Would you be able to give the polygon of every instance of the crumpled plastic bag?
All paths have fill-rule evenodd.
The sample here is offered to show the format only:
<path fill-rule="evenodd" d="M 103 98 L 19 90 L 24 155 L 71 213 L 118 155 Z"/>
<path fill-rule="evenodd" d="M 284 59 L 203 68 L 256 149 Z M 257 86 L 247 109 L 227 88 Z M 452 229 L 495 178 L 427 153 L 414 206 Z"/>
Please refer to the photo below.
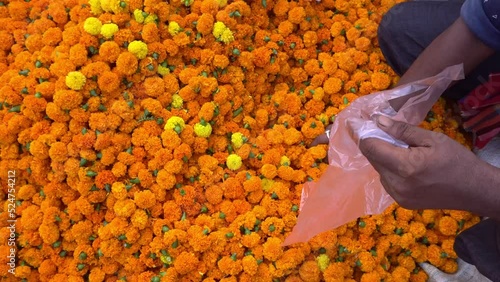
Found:
<path fill-rule="evenodd" d="M 384 189 L 380 181 L 379 175 L 360 151 L 358 145 L 360 140 L 367 138 L 378 138 L 402 147 L 408 147 L 405 143 L 394 138 L 377 127 L 374 117 L 378 115 L 384 115 L 396 120 L 415 125 L 421 124 L 429 111 L 442 94 L 454 80 L 463 79 L 463 65 L 450 66 L 437 75 L 388 90 L 375 93 L 361 97 L 352 102 L 348 107 L 338 114 L 331 129 L 328 154 L 329 160 L 329 166 L 317 182 L 309 182 L 305 184 L 302 192 L 300 210 L 296 225 L 282 245 L 288 245 L 299 242 L 306 242 L 319 233 L 333 229 L 365 215 L 379 214 L 394 202 Z M 397 104 L 402 105 L 398 112 L 393 107 Z"/>

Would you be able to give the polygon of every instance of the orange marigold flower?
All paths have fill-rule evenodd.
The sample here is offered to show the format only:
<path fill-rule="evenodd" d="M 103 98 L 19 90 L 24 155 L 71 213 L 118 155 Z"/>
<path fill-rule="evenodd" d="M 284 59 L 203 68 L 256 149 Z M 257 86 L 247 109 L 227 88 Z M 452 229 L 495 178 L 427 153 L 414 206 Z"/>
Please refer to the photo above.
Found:
<path fill-rule="evenodd" d="M 264 164 L 261 168 L 261 170 L 260 170 L 263 176 L 269 179 L 273 179 L 277 174 L 277 169 L 275 165 L 271 164 Z"/>
<path fill-rule="evenodd" d="M 453 259 L 457 258 L 457 255 L 454 250 L 454 244 L 455 240 L 454 238 L 452 239 L 446 239 L 441 242 L 441 247 L 443 250 L 448 256 L 448 257 Z"/>
<path fill-rule="evenodd" d="M 122 52 L 118 57 L 116 63 L 117 71 L 122 74 L 125 75 L 130 75 L 134 74 L 137 70 L 138 66 L 138 60 L 136 56 L 129 52 Z"/>
<path fill-rule="evenodd" d="M 263 254 L 265 258 L 271 261 L 276 261 L 283 253 L 283 249 L 281 246 L 282 241 L 279 238 L 275 237 L 268 237 L 267 241 L 263 244 Z"/>
<path fill-rule="evenodd" d="M 215 21 L 213 15 L 212 15 L 208 13 L 204 13 L 198 18 L 196 28 L 202 35 L 206 36 L 212 33 L 213 26 Z"/>
<path fill-rule="evenodd" d="M 336 263 L 331 263 L 323 273 L 323 278 L 324 276 L 325 281 L 331 282 L 336 281 L 340 281 L 344 280 L 347 270 L 350 267 L 345 264 L 346 263 L 338 262 L 334 262 Z"/>
<path fill-rule="evenodd" d="M 151 97 L 157 97 L 164 93 L 165 89 L 165 87 L 163 79 L 159 77 L 155 76 L 156 77 L 149 77 L 144 80 L 143 84 L 146 94 Z"/>
<path fill-rule="evenodd" d="M 361 282 L 377 282 L 381 280 L 381 276 L 380 276 L 379 272 L 373 271 L 374 272 L 364 273 L 361 277 Z"/>
<path fill-rule="evenodd" d="M 289 35 L 293 32 L 294 28 L 294 27 L 293 23 L 287 20 L 285 21 L 283 21 L 279 24 L 278 29 L 279 34 L 285 37 Z"/>
<path fill-rule="evenodd" d="M 44 32 L 43 36 L 42 41 L 45 45 L 52 46 L 56 46 L 62 39 L 62 32 L 59 28 L 55 27 L 51 27 L 53 28 L 49 28 Z"/>
<path fill-rule="evenodd" d="M 65 144 L 61 142 L 56 142 L 52 144 L 51 145 L 49 151 L 49 155 L 52 160 L 55 161 L 59 162 L 63 162 L 68 158 L 66 144 Z"/>
<path fill-rule="evenodd" d="M 177 182 L 175 177 L 174 174 L 164 169 L 160 170 L 159 171 L 156 178 L 156 180 L 157 184 L 161 186 L 163 188 L 169 190 L 173 188 L 176 183 Z"/>
<path fill-rule="evenodd" d="M 304 281 L 320 281 L 321 273 L 317 262 L 313 260 L 307 260 L 300 266 L 299 270 L 299 274 L 300 278 Z"/>
<path fill-rule="evenodd" d="M 434 223 L 438 215 L 437 211 L 435 210 L 423 210 L 422 213 L 422 219 L 424 224 L 429 224 Z"/>
<path fill-rule="evenodd" d="M 296 24 L 300 24 L 304 19 L 306 15 L 305 9 L 302 7 L 298 6 L 293 8 L 288 11 L 288 19 L 291 23 Z"/>
<path fill-rule="evenodd" d="M 325 93 L 330 94 L 334 94 L 339 92 L 342 88 L 342 82 L 339 78 L 333 77 L 327 79 L 324 84 L 323 87 Z"/>
<path fill-rule="evenodd" d="M 59 239 L 60 235 L 59 229 L 57 225 L 53 223 L 47 223 L 49 224 L 42 223 L 39 228 L 38 230 L 43 241 L 47 244 L 52 244 L 56 242 Z"/>
<path fill-rule="evenodd" d="M 380 72 L 376 72 L 371 75 L 371 82 L 373 87 L 378 90 L 382 90 L 387 89 L 390 85 L 391 81 L 389 75 L 388 75 L 385 73 Z"/>
<path fill-rule="evenodd" d="M 249 255 L 247 256 L 245 256 L 242 260 L 243 271 L 248 274 L 252 276 L 256 274 L 258 269 L 258 265 L 257 261 L 253 256 Z"/>
<path fill-rule="evenodd" d="M 394 281 L 409 281 L 410 277 L 410 271 L 409 271 L 405 268 L 401 266 L 398 266 L 392 271 L 391 276 Z"/>
<path fill-rule="evenodd" d="M 151 43 L 155 42 L 160 41 L 160 36 L 158 28 L 156 23 L 148 23 L 143 26 L 141 35 L 144 42 L 148 44 Z"/>
<path fill-rule="evenodd" d="M 242 261 L 237 259 L 233 259 L 233 257 L 225 256 L 224 255 L 217 263 L 218 266 L 220 270 L 223 273 L 227 275 L 237 275 L 243 270 Z"/>
<path fill-rule="evenodd" d="M 439 219 L 437 226 L 438 226 L 438 230 L 444 235 L 452 236 L 456 234 L 458 230 L 459 226 L 457 221 L 453 218 L 449 216 L 444 216 Z"/>
<path fill-rule="evenodd" d="M 229 64 L 229 60 L 227 56 L 221 55 L 215 55 L 213 61 L 213 62 L 214 67 L 217 67 L 221 69 L 225 69 Z"/>
<path fill-rule="evenodd" d="M 146 212 L 142 209 L 136 209 L 134 213 L 131 218 L 131 222 L 133 226 L 139 228 L 137 229 L 142 230 L 147 227 L 149 217 L 148 216 Z"/>
<path fill-rule="evenodd" d="M 47 159 L 49 156 L 49 149 L 47 145 L 42 142 L 38 140 L 35 140 L 30 143 L 30 147 L 29 150 L 32 155 L 39 159 Z"/>
<path fill-rule="evenodd" d="M 424 236 L 426 231 L 426 227 L 422 222 L 412 221 L 410 224 L 409 232 L 417 239 L 418 239 Z"/>
<path fill-rule="evenodd" d="M 456 273 L 458 269 L 458 265 L 456 260 L 454 259 L 447 259 L 445 263 L 440 268 L 443 272 L 451 274 Z"/>
<path fill-rule="evenodd" d="M 102 74 L 102 75 L 98 77 L 98 83 L 99 87 L 102 91 L 110 93 L 118 89 L 120 84 L 120 81 L 118 75 L 113 72 L 107 71 Z"/>
<path fill-rule="evenodd" d="M 81 93 L 76 91 L 70 90 L 60 90 L 55 93 L 55 94 L 53 98 L 54 99 L 54 103 L 62 109 L 65 110 L 70 110 L 75 108 L 79 106 L 82 102 L 83 98 Z"/>
<path fill-rule="evenodd" d="M 205 190 L 205 194 L 207 201 L 211 204 L 216 205 L 222 202 L 223 192 L 223 191 L 220 187 L 216 185 L 212 185 Z"/>
<path fill-rule="evenodd" d="M 156 203 L 155 195 L 149 190 L 145 190 L 138 192 L 134 193 L 134 199 L 135 203 L 139 208 L 144 209 L 148 209 L 155 205 Z"/>
<path fill-rule="evenodd" d="M 444 265 L 446 261 L 446 255 L 440 247 L 434 244 L 431 244 L 427 249 L 427 258 L 430 263 L 437 267 L 440 267 Z"/>
<path fill-rule="evenodd" d="M 183 252 L 175 258 L 174 262 L 174 266 L 177 272 L 182 275 L 195 271 L 198 267 L 199 261 L 197 257 L 194 253 L 190 252 Z"/>
<path fill-rule="evenodd" d="M 77 66 L 81 66 L 85 64 L 88 58 L 87 57 L 87 51 L 84 45 L 80 44 L 76 44 L 70 48 L 69 58 L 73 64 Z"/>
<path fill-rule="evenodd" d="M 133 200 L 129 199 L 126 199 L 122 200 L 117 200 L 113 207 L 113 210 L 117 216 L 128 217 L 129 217 L 135 212 L 136 206 Z"/>
<path fill-rule="evenodd" d="M 366 251 L 361 251 L 363 252 L 358 253 L 358 259 L 360 266 L 361 271 L 366 272 L 364 273 L 371 272 L 372 272 L 376 266 L 377 265 L 374 257 L 371 253 Z"/>
<path fill-rule="evenodd" d="M 99 50 L 99 54 L 104 60 L 108 62 L 113 63 L 117 60 L 120 55 L 120 48 L 116 42 L 112 41 L 106 41 L 100 46 Z M 128 66 L 131 67 L 133 66 Z"/>
<path fill-rule="evenodd" d="M 365 37 L 360 37 L 356 39 L 355 40 L 355 46 L 357 50 L 364 52 L 368 51 L 368 50 L 371 46 L 371 40 Z"/>

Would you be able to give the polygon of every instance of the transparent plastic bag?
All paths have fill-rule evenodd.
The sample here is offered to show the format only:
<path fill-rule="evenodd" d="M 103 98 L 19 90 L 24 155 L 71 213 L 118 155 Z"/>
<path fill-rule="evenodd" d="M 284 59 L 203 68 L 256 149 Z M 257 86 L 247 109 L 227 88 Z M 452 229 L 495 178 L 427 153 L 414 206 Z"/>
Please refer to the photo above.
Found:
<path fill-rule="evenodd" d="M 362 216 L 382 213 L 394 201 L 386 192 L 380 182 L 379 175 L 360 151 L 358 146 L 359 140 L 367 138 L 379 138 L 400 147 L 408 147 L 405 143 L 395 139 L 377 127 L 374 117 L 378 115 L 385 115 L 397 120 L 416 125 L 420 124 L 434 104 L 453 81 L 463 79 L 463 67 L 461 64 L 447 68 L 437 75 L 388 90 L 375 93 L 361 97 L 352 102 L 348 107 L 338 114 L 331 129 L 328 154 L 329 160 L 329 166 L 320 179 L 316 182 L 309 182 L 305 184 L 302 193 L 299 217 L 296 225 L 283 244 L 288 245 L 299 242 L 306 242 L 314 236 L 322 232 L 333 229 L 358 218 Z M 402 105 L 398 111 L 394 110 L 395 103 Z"/>

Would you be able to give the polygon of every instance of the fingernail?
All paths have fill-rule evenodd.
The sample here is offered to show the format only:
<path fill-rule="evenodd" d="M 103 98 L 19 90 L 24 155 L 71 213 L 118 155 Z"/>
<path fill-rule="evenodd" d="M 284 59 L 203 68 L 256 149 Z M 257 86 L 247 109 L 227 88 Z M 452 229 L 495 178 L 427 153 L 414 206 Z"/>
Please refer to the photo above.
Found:
<path fill-rule="evenodd" d="M 383 115 L 377 117 L 377 121 L 378 125 L 382 126 L 387 128 L 392 126 L 394 122 L 393 120 L 385 116 L 381 116 Z"/>

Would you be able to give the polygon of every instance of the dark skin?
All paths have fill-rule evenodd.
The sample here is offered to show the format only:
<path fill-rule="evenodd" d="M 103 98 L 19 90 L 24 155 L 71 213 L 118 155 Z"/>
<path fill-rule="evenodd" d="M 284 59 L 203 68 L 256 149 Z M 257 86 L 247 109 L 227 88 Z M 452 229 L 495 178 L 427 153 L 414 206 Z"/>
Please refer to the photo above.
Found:
<path fill-rule="evenodd" d="M 408 124 L 393 121 L 384 117 L 378 117 L 378 125 L 381 129 L 410 145 L 410 148 L 401 148 L 374 138 L 367 138 L 360 142 L 360 149 L 380 175 L 385 189 L 402 207 L 413 209 L 446 209 L 465 210 L 500 220 L 500 170 L 479 159 L 467 149 L 443 134 L 425 130 Z M 494 50 L 482 43 L 468 28 L 460 17 L 429 45 L 401 78 L 397 85 L 401 85 L 435 75 L 449 66 L 463 63 L 465 74 L 469 73 L 483 61 L 493 54 Z M 312 141 L 311 146 L 328 143 L 328 137 L 324 134 Z M 398 110 L 402 103 L 392 105 Z"/>

